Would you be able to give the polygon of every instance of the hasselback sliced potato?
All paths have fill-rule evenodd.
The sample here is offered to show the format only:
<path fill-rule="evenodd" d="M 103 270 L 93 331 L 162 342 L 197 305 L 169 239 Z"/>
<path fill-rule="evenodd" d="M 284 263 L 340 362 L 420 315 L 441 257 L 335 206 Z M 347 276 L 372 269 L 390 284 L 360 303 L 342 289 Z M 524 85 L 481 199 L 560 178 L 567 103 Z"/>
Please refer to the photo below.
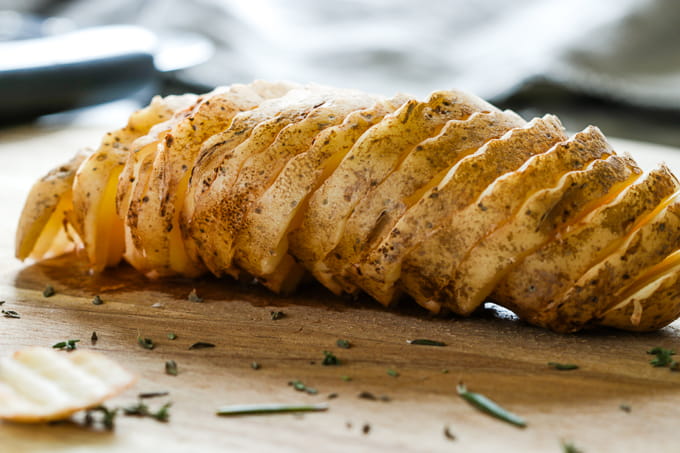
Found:
<path fill-rule="evenodd" d="M 403 94 L 389 99 L 349 89 L 257 81 L 248 85 L 230 85 L 199 97 L 191 95 L 155 98 L 149 106 L 132 115 L 127 126 L 106 136 L 97 151 L 79 155 L 37 182 L 27 200 L 17 231 L 16 257 L 40 259 L 82 248 L 94 272 L 125 260 L 149 277 L 214 275 L 253 279 L 279 294 L 293 291 L 308 274 L 336 294 L 365 292 L 386 306 L 408 296 L 430 311 L 469 315 L 487 300 L 512 309 L 522 320 L 557 331 L 568 332 L 599 325 L 637 331 L 660 329 L 680 316 L 680 183 L 664 165 L 645 175 L 630 157 L 618 155 L 595 126 L 568 137 L 558 119 L 550 114 L 527 122 L 511 111 L 502 111 L 474 96 L 458 91 L 438 91 L 422 101 Z"/>

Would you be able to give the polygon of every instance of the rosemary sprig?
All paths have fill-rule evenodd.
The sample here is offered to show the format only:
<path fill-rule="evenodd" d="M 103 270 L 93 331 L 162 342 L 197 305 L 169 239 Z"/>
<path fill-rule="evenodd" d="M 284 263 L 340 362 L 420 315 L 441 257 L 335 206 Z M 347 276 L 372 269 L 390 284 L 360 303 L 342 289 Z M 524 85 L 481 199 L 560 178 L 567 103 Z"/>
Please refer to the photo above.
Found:
<path fill-rule="evenodd" d="M 548 366 L 549 366 L 557 370 L 563 371 L 579 369 L 579 366 L 575 364 L 568 363 L 548 362 Z"/>
<path fill-rule="evenodd" d="M 279 404 L 256 404 L 234 405 L 224 406 L 217 409 L 216 415 L 223 416 L 252 415 L 275 414 L 289 413 L 310 412 L 326 411 L 329 407 L 327 403 L 321 403 L 317 404 L 303 405 Z"/>
<path fill-rule="evenodd" d="M 457 387 L 457 391 L 460 396 L 474 406 L 482 411 L 499 419 L 519 427 L 525 427 L 527 424 L 525 420 L 519 416 L 506 410 L 482 394 L 475 393 L 468 391 L 464 384 L 460 383 Z"/>
<path fill-rule="evenodd" d="M 20 315 L 16 311 L 12 310 L 5 310 L 3 309 L 0 311 L 4 316 L 6 318 L 20 319 Z"/>
<path fill-rule="evenodd" d="M 435 346 L 442 347 L 446 346 L 446 343 L 440 341 L 425 339 L 416 339 L 412 340 L 407 340 L 407 344 L 418 345 Z"/>
<path fill-rule="evenodd" d="M 215 344 L 210 343 L 206 342 L 196 342 L 191 345 L 188 349 L 190 350 L 201 349 L 210 348 L 214 348 Z"/>

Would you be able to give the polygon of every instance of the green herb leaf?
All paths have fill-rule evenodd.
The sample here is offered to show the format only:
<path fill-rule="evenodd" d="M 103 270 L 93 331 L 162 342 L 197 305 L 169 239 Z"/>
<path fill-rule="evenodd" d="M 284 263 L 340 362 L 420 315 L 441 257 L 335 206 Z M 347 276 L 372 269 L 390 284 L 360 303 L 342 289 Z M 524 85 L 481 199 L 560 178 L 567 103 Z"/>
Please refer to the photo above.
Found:
<path fill-rule="evenodd" d="M 412 340 L 407 340 L 407 344 L 418 345 L 435 346 L 442 347 L 446 346 L 446 343 L 440 341 L 425 339 L 416 339 Z"/>
<path fill-rule="evenodd" d="M 52 285 L 48 285 L 44 288 L 43 293 L 43 297 L 47 298 L 53 296 L 56 292 L 53 286 Z"/>
<path fill-rule="evenodd" d="M 214 348 L 215 344 L 210 343 L 206 342 L 196 342 L 191 345 L 188 349 L 191 350 L 197 349 Z"/>
<path fill-rule="evenodd" d="M 504 409 L 496 403 L 481 394 L 469 392 L 464 384 L 460 383 L 457 387 L 457 391 L 460 396 L 474 406 L 483 411 L 499 419 L 507 422 L 519 427 L 525 427 L 527 424 L 525 420 L 517 415 Z"/>
<path fill-rule="evenodd" d="M 350 344 L 349 340 L 342 339 L 338 339 L 336 342 L 337 346 L 343 349 L 349 349 L 351 346 L 351 342 Z"/>
<path fill-rule="evenodd" d="M 161 422 L 167 422 L 169 418 L 169 407 L 173 403 L 169 402 L 160 407 L 161 408 L 154 412 L 150 411 L 149 407 L 144 403 L 140 401 L 135 405 L 123 408 L 124 415 L 129 416 L 149 417 Z"/>
<path fill-rule="evenodd" d="M 1 310 L 1 312 L 4 316 L 6 318 L 20 319 L 20 316 L 16 311 L 12 310 L 4 310 L 5 309 Z"/>
<path fill-rule="evenodd" d="M 255 370 L 257 370 L 261 368 L 261 366 L 257 361 L 256 363 L 255 361 L 251 363 L 251 368 Z"/>
<path fill-rule="evenodd" d="M 394 377 L 398 377 L 401 375 L 395 370 L 391 369 L 387 369 L 387 374 L 390 376 Z"/>
<path fill-rule="evenodd" d="M 101 405 L 88 410 L 86 416 L 86 420 L 91 423 L 92 419 L 91 413 L 98 412 L 102 414 L 102 424 L 107 430 L 111 430 L 114 428 L 114 424 L 116 416 L 119 410 L 118 408 L 110 409 L 102 405 Z"/>
<path fill-rule="evenodd" d="M 4 304 L 6 302 L 3 300 L 0 301 L 0 306 Z"/>
<path fill-rule="evenodd" d="M 655 355 L 656 357 L 650 361 L 650 364 L 655 367 L 663 367 L 671 365 L 673 361 L 671 357 L 676 354 L 674 350 L 667 349 L 660 347 L 655 347 L 650 350 L 646 352 L 651 355 Z"/>
<path fill-rule="evenodd" d="M 576 447 L 573 443 L 565 441 L 561 441 L 562 452 L 565 453 L 583 453 L 581 452 L 583 451 Z"/>
<path fill-rule="evenodd" d="M 177 339 L 177 335 L 176 334 L 171 332 L 167 334 L 167 338 L 170 340 L 174 340 Z"/>
<path fill-rule="evenodd" d="M 303 405 L 275 404 L 256 404 L 223 406 L 216 410 L 216 415 L 223 416 L 252 415 L 290 413 L 309 412 L 326 411 L 329 407 L 327 403 L 319 403 L 321 404 Z"/>
<path fill-rule="evenodd" d="M 155 348 L 155 344 L 153 342 L 150 338 L 144 338 L 140 336 L 139 336 L 137 340 L 139 345 L 143 348 L 146 349 L 151 350 Z"/>
<path fill-rule="evenodd" d="M 340 360 L 332 353 L 328 351 L 323 351 L 324 355 L 324 358 L 322 362 L 322 365 L 327 366 L 333 366 L 338 365 L 340 364 Z"/>
<path fill-rule="evenodd" d="M 295 381 L 289 381 L 288 385 L 289 385 L 293 386 L 295 390 L 305 392 L 311 395 L 316 395 L 318 392 L 318 390 L 314 388 L 306 386 L 302 381 L 298 380 L 293 380 Z"/>
<path fill-rule="evenodd" d="M 445 426 L 443 431 L 445 438 L 449 440 L 454 441 L 456 440 L 456 436 L 451 432 L 449 427 L 447 426 Z"/>
<path fill-rule="evenodd" d="M 174 360 L 169 360 L 165 362 L 165 370 L 166 374 L 173 376 L 177 376 L 178 375 L 178 371 L 177 364 Z"/>
<path fill-rule="evenodd" d="M 285 313 L 282 311 L 270 311 L 270 316 L 272 320 L 278 320 L 284 317 L 285 317 Z"/>
<path fill-rule="evenodd" d="M 102 305 L 104 302 L 100 296 L 96 294 L 92 300 L 92 304 L 95 305 Z"/>
<path fill-rule="evenodd" d="M 95 345 L 98 340 L 98 337 L 96 331 L 93 331 L 91 337 L 91 344 L 94 345 Z"/>
<path fill-rule="evenodd" d="M 69 351 L 75 350 L 77 346 L 75 345 L 81 340 L 77 339 L 70 339 L 72 340 L 68 340 L 56 343 L 57 344 L 52 345 L 52 348 L 56 349 L 60 349 L 64 350 Z"/>
<path fill-rule="evenodd" d="M 579 366 L 575 364 L 571 364 L 567 363 L 568 364 L 553 362 L 548 362 L 548 366 L 552 367 L 557 370 L 563 370 L 561 371 L 579 369 Z"/>
<path fill-rule="evenodd" d="M 204 302 L 204 299 L 198 296 L 197 292 L 195 288 L 193 288 L 187 297 L 188 301 L 197 303 L 201 303 Z"/>
<path fill-rule="evenodd" d="M 627 413 L 629 413 L 632 411 L 632 407 L 630 405 L 626 404 L 620 404 L 619 407 L 621 410 Z"/>
<path fill-rule="evenodd" d="M 352 378 L 350 376 L 344 375 L 340 377 L 342 378 L 341 379 L 346 382 L 348 382 L 352 380 Z"/>
<path fill-rule="evenodd" d="M 448 374 L 449 372 L 449 370 L 447 369 L 442 369 L 441 372 L 443 374 Z"/>

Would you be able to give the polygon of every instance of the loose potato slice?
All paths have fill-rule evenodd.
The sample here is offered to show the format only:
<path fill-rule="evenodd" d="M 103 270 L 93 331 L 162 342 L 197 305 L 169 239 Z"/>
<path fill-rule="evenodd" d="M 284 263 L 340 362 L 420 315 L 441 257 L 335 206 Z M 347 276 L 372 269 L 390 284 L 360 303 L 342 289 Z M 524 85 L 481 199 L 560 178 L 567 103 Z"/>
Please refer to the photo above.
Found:
<path fill-rule="evenodd" d="M 135 244 L 143 247 L 140 251 L 146 258 L 145 263 L 155 276 L 174 275 L 197 276 L 204 270 L 195 253 L 190 258 L 185 249 L 185 241 L 182 237 L 178 222 L 191 169 L 198 154 L 201 144 L 211 136 L 228 128 L 232 119 L 237 113 L 252 109 L 266 99 L 249 85 L 233 85 L 224 91 L 220 91 L 201 100 L 189 115 L 173 126 L 165 135 L 165 139 L 160 142 L 153 160 L 146 187 L 140 193 L 136 192 L 129 209 L 133 211 L 134 223 L 129 224 L 131 235 L 135 237 Z M 273 95 L 285 94 L 285 90 L 270 90 Z M 280 88 L 279 83 L 274 86 Z"/>
<path fill-rule="evenodd" d="M 590 269 L 557 300 L 542 312 L 542 318 L 537 322 L 558 331 L 567 332 L 580 329 L 594 317 L 610 307 L 616 299 L 616 295 L 622 293 L 635 281 L 635 277 L 642 274 L 647 269 L 661 262 L 666 257 L 680 248 L 680 193 L 676 193 L 668 200 L 660 205 L 661 211 L 655 211 L 640 222 L 626 238 L 623 244 L 613 253 Z"/>
<path fill-rule="evenodd" d="M 426 102 L 411 100 L 400 107 L 395 113 L 384 118 L 382 122 L 369 129 L 356 143 L 335 171 L 312 196 L 300 227 L 291 233 L 289 239 L 296 250 L 296 258 L 323 284 L 333 291 L 338 291 L 338 286 L 322 261 L 337 244 L 341 237 L 347 220 L 356 205 L 374 187 L 381 183 L 400 163 L 413 148 L 424 139 L 436 135 L 450 119 L 467 119 L 471 114 L 481 111 L 488 112 L 498 110 L 478 98 L 458 92 L 434 92 Z"/>
<path fill-rule="evenodd" d="M 498 229 L 478 243 L 461 263 L 447 286 L 435 298 L 456 313 L 467 315 L 481 305 L 494 288 L 517 262 L 554 237 L 558 229 L 562 229 L 582 218 L 596 207 L 612 200 L 642 173 L 631 159 L 614 155 L 605 160 L 596 160 L 587 169 L 566 173 L 556 187 L 537 192 L 519 209 L 518 213 Z"/>
<path fill-rule="evenodd" d="M 544 152 L 560 141 L 566 140 L 561 123 L 556 117 L 548 115 L 543 118 L 535 119 L 523 127 L 514 129 L 498 139 L 491 140 L 474 153 L 464 158 L 454 165 L 437 185 L 426 192 L 417 203 L 407 210 L 385 237 L 371 250 L 365 256 L 357 266 L 355 283 L 380 302 L 386 305 L 392 302 L 398 295 L 395 285 L 401 274 L 401 266 L 408 253 L 421 242 L 430 236 L 452 216 L 471 203 L 494 181 L 503 174 L 516 170 L 530 157 Z"/>
<path fill-rule="evenodd" d="M 543 309 L 551 303 L 576 282 L 587 270 L 610 254 L 623 242 L 625 237 L 639 221 L 680 188 L 680 184 L 667 167 L 664 166 L 647 174 L 644 178 L 629 187 L 610 203 L 602 206 L 523 260 L 512 270 L 496 288 L 492 298 L 515 312 L 524 319 L 531 320 L 538 318 Z"/>
<path fill-rule="evenodd" d="M 320 133 L 309 150 L 292 158 L 286 165 L 274 182 L 255 203 L 249 214 L 243 234 L 249 238 L 241 243 L 249 257 L 249 270 L 255 275 L 273 274 L 287 254 L 288 248 L 288 232 L 300 225 L 302 214 L 307 210 L 308 198 L 336 168 L 360 136 L 368 129 L 383 120 L 384 116 L 394 111 L 408 99 L 402 95 L 387 101 L 379 101 L 372 107 L 354 112 L 348 115 L 342 124 L 330 127 Z"/>
<path fill-rule="evenodd" d="M 155 97 L 149 106 L 134 113 L 130 118 L 126 127 L 105 136 L 98 150 L 80 165 L 75 177 L 73 187 L 73 214 L 69 219 L 83 243 L 92 269 L 99 272 L 107 266 L 116 265 L 120 260 L 124 250 L 123 223 L 116 214 L 115 203 L 119 176 L 131 151 L 133 142 L 150 131 L 154 126 L 171 118 L 178 110 L 182 110 L 195 101 L 194 95 Z"/>
<path fill-rule="evenodd" d="M 408 255 L 403 265 L 400 286 L 420 304 L 426 304 L 433 299 L 438 290 L 447 285 L 458 266 L 472 248 L 484 238 L 512 217 L 517 215 L 517 211 L 528 198 L 538 191 L 555 186 L 565 173 L 583 169 L 596 159 L 606 158 L 614 153 L 603 135 L 597 128 L 590 127 L 567 141 L 557 144 L 547 152 L 533 156 L 518 170 L 501 176 L 481 194 L 479 198 L 451 218 L 433 235 L 425 240 Z"/>
<path fill-rule="evenodd" d="M 353 265 L 358 262 L 362 253 L 371 249 L 374 241 L 383 237 L 394 225 L 404 212 L 428 190 L 438 184 L 451 166 L 464 157 L 475 152 L 480 147 L 489 140 L 498 138 L 513 128 L 523 126 L 526 122 L 512 112 L 491 112 L 489 113 L 475 113 L 466 120 L 452 120 L 447 123 L 438 135 L 427 139 L 414 148 L 406 157 L 397 169 L 359 202 L 348 220 L 338 245 L 324 260 L 325 265 L 343 285 L 345 292 L 351 292 L 356 289 L 348 282 L 355 269 Z"/>
<path fill-rule="evenodd" d="M 230 192 L 229 197 L 239 201 L 239 209 L 228 212 L 223 221 L 225 225 L 231 228 L 235 237 L 234 246 L 234 259 L 237 266 L 259 277 L 257 259 L 251 259 L 249 252 L 253 248 L 251 243 L 253 236 L 259 236 L 258 232 L 252 233 L 250 215 L 253 202 L 259 199 L 277 178 L 283 168 L 292 157 L 307 152 L 324 129 L 342 123 L 347 115 L 353 112 L 367 108 L 374 104 L 377 99 L 360 92 L 349 91 L 336 93 L 334 98 L 317 107 L 304 119 L 281 130 L 276 139 L 266 150 L 249 158 L 242 166 L 237 179 Z"/>
<path fill-rule="evenodd" d="M 63 228 L 66 212 L 72 210 L 72 185 L 77 169 L 87 157 L 87 153 L 83 151 L 78 153 L 66 163 L 53 169 L 40 179 L 32 186 L 25 203 L 17 226 L 15 246 L 15 254 L 18 259 L 23 260 L 29 257 L 38 260 L 48 258 L 48 254 L 59 255 L 59 250 L 52 250 L 52 245 Z M 65 249 L 60 252 L 68 251 Z"/>
<path fill-rule="evenodd" d="M 621 295 L 616 297 L 617 301 L 595 320 L 596 324 L 634 331 L 650 331 L 657 330 L 673 322 L 680 314 L 680 251 L 676 251 L 664 260 L 661 270 L 638 280 L 627 290 Z"/>
<path fill-rule="evenodd" d="M 37 423 L 65 419 L 75 412 L 100 405 L 103 401 L 120 393 L 135 382 L 135 377 L 115 362 L 98 353 L 80 350 L 69 353 L 58 352 L 52 349 L 34 347 L 16 352 L 13 356 L 0 359 L 0 419 L 26 423 Z"/>
<path fill-rule="evenodd" d="M 228 274 L 237 277 L 238 271 L 232 264 L 233 252 L 234 230 L 223 221 L 233 209 L 239 210 L 239 200 L 229 198 L 231 189 L 240 174 L 241 168 L 248 158 L 264 151 L 272 144 L 280 132 L 287 126 L 303 120 L 312 110 L 333 98 L 336 91 L 325 87 L 315 86 L 304 89 L 295 89 L 280 98 L 264 102 L 257 108 L 237 115 L 228 130 L 213 137 L 204 144 L 191 177 L 190 184 L 181 219 L 186 235 L 194 239 L 203 262 L 211 272 L 218 276 Z"/>

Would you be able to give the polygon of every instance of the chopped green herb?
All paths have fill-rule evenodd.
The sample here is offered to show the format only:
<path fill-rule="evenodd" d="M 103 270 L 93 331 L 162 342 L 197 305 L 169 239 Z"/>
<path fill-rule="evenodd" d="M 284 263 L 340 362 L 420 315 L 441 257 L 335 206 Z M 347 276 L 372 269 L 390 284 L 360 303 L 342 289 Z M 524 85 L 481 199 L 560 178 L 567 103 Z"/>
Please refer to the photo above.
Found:
<path fill-rule="evenodd" d="M 102 305 L 104 302 L 100 296 L 96 294 L 92 300 L 92 304 L 95 305 Z"/>
<path fill-rule="evenodd" d="M 270 316 L 272 320 L 278 320 L 284 317 L 285 317 L 285 313 L 282 311 L 270 311 Z"/>
<path fill-rule="evenodd" d="M 632 409 L 632 408 L 630 405 L 626 404 L 620 404 L 619 407 L 621 410 L 627 413 L 630 413 Z"/>
<path fill-rule="evenodd" d="M 155 412 L 150 411 L 149 407 L 144 403 L 140 401 L 135 405 L 127 407 L 122 409 L 125 416 L 130 416 L 149 417 L 161 422 L 167 422 L 169 418 L 169 407 L 173 404 L 169 402 L 165 404 Z"/>
<path fill-rule="evenodd" d="M 137 340 L 139 345 L 143 348 L 146 349 L 151 350 L 155 348 L 155 344 L 153 342 L 150 338 L 144 338 L 140 336 L 138 336 Z"/>
<path fill-rule="evenodd" d="M 20 319 L 20 316 L 16 311 L 12 310 L 4 310 L 4 309 L 0 311 L 4 316 L 5 318 L 9 318 Z"/>
<path fill-rule="evenodd" d="M 170 392 L 166 391 L 161 391 L 163 392 L 152 392 L 140 393 L 138 394 L 138 398 L 142 399 L 146 399 L 160 397 L 168 396 Z"/>
<path fill-rule="evenodd" d="M 673 361 L 671 357 L 676 354 L 674 350 L 667 349 L 660 347 L 655 347 L 650 350 L 646 352 L 651 355 L 655 355 L 656 357 L 650 361 L 650 364 L 655 367 L 663 367 L 671 365 Z"/>
<path fill-rule="evenodd" d="M 563 453 L 582 453 L 582 450 L 581 450 L 574 445 L 574 444 L 570 442 L 562 441 L 561 444 Z"/>
<path fill-rule="evenodd" d="M 197 303 L 201 303 L 204 302 L 204 299 L 198 296 L 197 292 L 195 288 L 193 288 L 187 297 L 188 301 Z"/>
<path fill-rule="evenodd" d="M 449 372 L 449 370 L 447 369 L 442 369 L 441 372 L 443 374 L 448 374 Z"/>
<path fill-rule="evenodd" d="M 454 441 L 456 440 L 456 436 L 451 432 L 449 427 L 447 426 L 445 426 L 443 431 L 445 438 L 449 440 Z"/>
<path fill-rule="evenodd" d="M 351 342 L 350 344 L 349 340 L 342 339 L 338 339 L 336 342 L 337 346 L 343 349 L 349 349 L 351 346 Z"/>
<path fill-rule="evenodd" d="M 340 377 L 342 378 L 341 379 L 346 382 L 348 382 L 352 380 L 352 378 L 350 376 L 344 375 Z"/>
<path fill-rule="evenodd" d="M 52 285 L 48 285 L 44 288 L 43 293 L 43 297 L 47 298 L 53 296 L 56 292 L 53 286 Z"/>
<path fill-rule="evenodd" d="M 167 334 L 167 338 L 170 340 L 174 340 L 177 339 L 177 335 L 176 334 L 171 332 Z"/>
<path fill-rule="evenodd" d="M 333 392 L 335 393 L 330 393 L 327 398 L 330 399 L 334 399 L 338 397 L 339 396 L 338 393 Z"/>
<path fill-rule="evenodd" d="M 525 420 L 517 415 L 504 409 L 496 403 L 481 394 L 469 392 L 464 384 L 460 383 L 457 387 L 457 391 L 460 396 L 474 406 L 483 411 L 499 419 L 507 422 L 519 427 L 525 427 L 527 424 Z"/>
<path fill-rule="evenodd" d="M 373 401 L 377 401 L 377 399 L 374 394 L 370 393 L 372 392 L 362 391 L 358 396 L 359 398 Z"/>
<path fill-rule="evenodd" d="M 327 403 L 319 403 L 321 404 L 304 405 L 270 404 L 233 405 L 222 407 L 216 410 L 216 415 L 223 416 L 252 415 L 271 414 L 292 413 L 307 412 L 326 411 L 329 407 Z"/>
<path fill-rule="evenodd" d="M 0 306 L 4 304 L 6 302 L 3 300 L 1 301 L 0 302 Z"/>
<path fill-rule="evenodd" d="M 98 337 L 96 331 L 93 331 L 91 337 L 91 341 L 92 345 L 95 345 L 98 340 Z"/>
<path fill-rule="evenodd" d="M 93 422 L 92 413 L 97 412 L 102 413 L 102 417 L 101 421 L 103 426 L 108 430 L 113 430 L 114 426 L 115 419 L 119 409 L 118 408 L 110 409 L 102 405 L 101 405 L 88 410 L 86 414 L 86 423 L 90 424 Z"/>
<path fill-rule="evenodd" d="M 672 371 L 680 371 L 680 363 L 677 361 L 673 360 L 669 365 L 669 369 Z"/>
<path fill-rule="evenodd" d="M 302 381 L 298 380 L 293 380 L 295 381 L 289 381 L 288 385 L 289 385 L 293 386 L 295 390 L 305 392 L 311 395 L 316 395 L 318 392 L 318 390 L 314 388 L 306 386 Z"/>
<path fill-rule="evenodd" d="M 165 370 L 166 374 L 173 376 L 177 376 L 178 375 L 178 371 L 177 364 L 174 360 L 169 360 L 165 362 Z"/>
<path fill-rule="evenodd" d="M 362 428 L 362 432 L 364 435 L 369 434 L 371 429 L 371 425 L 367 423 L 365 424 L 364 424 Z"/>
<path fill-rule="evenodd" d="M 548 362 L 548 366 L 552 367 L 557 370 L 563 370 L 561 371 L 579 369 L 579 366 L 575 364 L 566 363 Z"/>
<path fill-rule="evenodd" d="M 65 350 L 70 351 L 75 350 L 77 346 L 75 345 L 81 340 L 77 339 L 72 339 L 65 341 L 59 342 L 53 345 L 52 348 Z"/>
<path fill-rule="evenodd" d="M 391 369 L 387 369 L 387 375 L 394 377 L 398 377 L 401 375 L 395 370 Z"/>
<path fill-rule="evenodd" d="M 255 370 L 257 370 L 261 368 L 261 366 L 257 361 L 256 363 L 255 361 L 251 363 L 251 368 Z"/>
<path fill-rule="evenodd" d="M 324 355 L 324 358 L 321 365 L 328 366 L 340 365 L 340 360 L 332 353 L 328 351 L 323 351 Z"/>
<path fill-rule="evenodd" d="M 416 339 L 412 340 L 407 340 L 407 344 L 417 345 L 436 346 L 441 347 L 446 346 L 446 343 L 440 341 L 425 339 Z"/>
<path fill-rule="evenodd" d="M 191 350 L 197 349 L 214 348 L 215 344 L 210 343 L 206 342 L 196 342 L 191 345 L 188 349 Z"/>

